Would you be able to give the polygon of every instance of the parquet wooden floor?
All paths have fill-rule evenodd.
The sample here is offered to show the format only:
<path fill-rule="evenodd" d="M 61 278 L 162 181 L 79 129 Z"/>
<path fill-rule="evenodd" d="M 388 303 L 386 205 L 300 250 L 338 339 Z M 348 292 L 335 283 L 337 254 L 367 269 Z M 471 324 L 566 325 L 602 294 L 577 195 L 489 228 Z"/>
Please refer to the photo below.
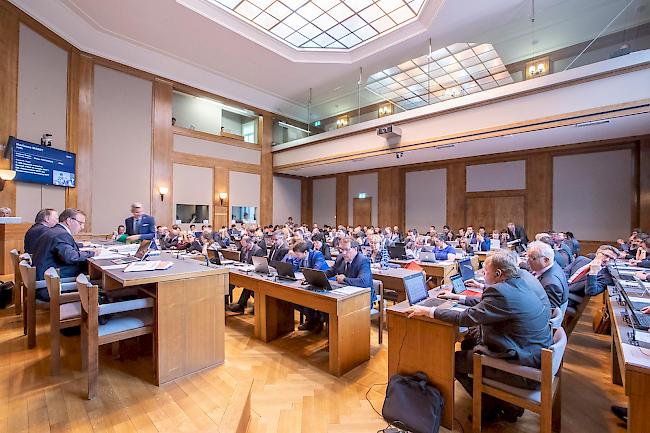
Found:
<path fill-rule="evenodd" d="M 224 365 L 160 387 L 151 384 L 151 355 L 135 356 L 135 344 L 127 345 L 121 359 L 113 359 L 108 350 L 101 351 L 99 393 L 94 401 L 85 400 L 85 377 L 79 370 L 79 337 L 63 337 L 62 374 L 57 377 L 49 377 L 49 353 L 47 315 L 43 312 L 38 315 L 38 347 L 27 351 L 21 323 L 9 310 L 0 311 L 0 433 L 43 432 L 198 432 L 217 431 L 222 416 L 235 387 L 246 378 L 254 378 L 251 400 L 251 420 L 248 427 L 248 433 L 338 433 L 375 432 L 386 425 L 364 396 L 380 411 L 385 390 L 387 366 L 387 337 L 381 347 L 377 343 L 376 327 L 372 331 L 371 360 L 338 379 L 327 373 L 327 343 L 325 337 L 298 332 L 267 345 L 252 338 L 252 321 L 250 316 L 228 317 L 226 329 L 226 361 Z M 626 403 L 622 389 L 610 383 L 609 337 L 593 335 L 590 328 L 591 309 L 587 309 L 585 317 L 572 336 L 564 364 L 562 431 L 566 433 L 625 432 L 608 410 L 612 403 Z M 527 412 L 517 424 L 500 423 L 484 428 L 485 432 L 538 432 L 538 417 Z M 466 418 L 471 411 L 471 400 L 459 386 L 456 399 L 458 432 L 469 432 L 472 426 Z"/>

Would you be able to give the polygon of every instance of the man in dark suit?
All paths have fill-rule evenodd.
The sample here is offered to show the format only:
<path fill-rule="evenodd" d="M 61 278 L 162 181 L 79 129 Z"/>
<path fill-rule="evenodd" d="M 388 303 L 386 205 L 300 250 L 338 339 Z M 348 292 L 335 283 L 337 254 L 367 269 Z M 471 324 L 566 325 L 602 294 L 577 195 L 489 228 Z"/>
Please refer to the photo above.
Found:
<path fill-rule="evenodd" d="M 240 241 L 241 243 L 240 262 L 248 264 L 252 264 L 252 256 L 263 257 L 267 254 L 258 246 L 257 246 L 249 236 L 243 236 Z M 247 289 L 243 289 L 239 299 L 237 303 L 230 304 L 226 307 L 230 311 L 243 313 L 253 292 Z M 231 284 L 230 291 L 234 288 Z"/>
<path fill-rule="evenodd" d="M 372 276 L 370 263 L 367 257 L 359 253 L 359 244 L 350 238 L 341 238 L 339 245 L 339 254 L 334 264 L 326 273 L 328 278 L 336 277 L 337 283 L 351 286 L 371 288 L 371 307 L 375 300 L 375 295 L 372 283 Z"/>
<path fill-rule="evenodd" d="M 142 240 L 149 240 L 153 241 L 156 234 L 156 227 L 154 218 L 144 213 L 143 207 L 141 203 L 136 202 L 131 205 L 131 210 L 132 216 L 125 220 L 126 232 L 128 236 L 126 240 L 132 242 Z"/>
<path fill-rule="evenodd" d="M 479 327 L 474 347 L 465 347 L 455 353 L 456 378 L 471 396 L 473 391 L 473 381 L 470 376 L 473 370 L 473 353 L 477 351 L 501 358 L 520 365 L 536 368 L 541 367 L 541 350 L 552 345 L 552 336 L 549 322 L 551 315 L 547 297 L 539 282 L 529 272 L 518 269 L 516 258 L 508 251 L 498 251 L 488 257 L 484 263 L 485 275 L 485 289 L 481 297 L 467 297 L 463 303 L 473 306 L 462 311 L 439 307 L 429 308 L 415 305 L 409 308 L 410 316 L 423 315 L 460 326 Z M 499 417 L 513 422 L 524 413 L 522 409 L 492 397 L 483 395 L 483 413 L 486 421 L 496 421 Z M 514 376 L 499 370 L 485 368 L 484 376 L 510 385 L 527 389 L 539 389 L 539 383 L 519 376 Z"/>
<path fill-rule="evenodd" d="M 524 228 L 520 226 L 516 226 L 513 222 L 508 222 L 507 227 L 508 242 L 519 240 L 524 248 L 528 243 L 528 239 L 526 234 Z"/>
<path fill-rule="evenodd" d="M 603 245 L 599 247 L 593 260 L 583 256 L 578 256 L 571 264 L 564 268 L 565 275 L 567 279 L 569 292 L 568 299 L 568 311 L 573 313 L 575 309 L 583 300 L 585 296 L 594 296 L 605 291 L 606 287 L 614 285 L 612 277 L 607 267 L 607 263 L 611 260 L 616 260 L 620 252 L 614 247 L 610 245 Z"/>
<path fill-rule="evenodd" d="M 285 257 L 289 251 L 289 247 L 285 239 L 283 231 L 277 229 L 273 234 L 271 238 L 272 244 L 271 248 L 269 252 L 268 259 L 269 263 L 275 261 L 283 261 Z"/>
<path fill-rule="evenodd" d="M 545 243 L 540 241 L 534 241 L 528 246 L 527 257 L 527 262 L 531 270 L 538 279 L 544 288 L 548 296 L 551 306 L 555 308 L 560 308 L 566 312 L 569 291 L 566 276 L 562 268 L 554 261 L 554 251 L 552 247 Z"/>
<path fill-rule="evenodd" d="M 58 220 L 58 213 L 55 209 L 48 208 L 44 209 L 41 209 L 37 214 L 35 218 L 35 223 L 27 231 L 24 238 L 24 253 L 33 254 L 37 241 L 42 235 L 57 224 Z"/>
<path fill-rule="evenodd" d="M 32 258 L 32 262 L 36 268 L 36 280 L 43 280 L 45 271 L 51 267 L 59 269 L 61 278 L 75 277 L 85 270 L 88 258 L 98 254 L 100 250 L 94 249 L 87 251 L 80 251 L 79 247 L 73 237 L 84 227 L 86 220 L 85 214 L 77 209 L 66 209 L 59 215 L 59 223 L 44 233 L 37 241 Z M 49 302 L 48 288 L 37 289 L 37 298 Z"/>

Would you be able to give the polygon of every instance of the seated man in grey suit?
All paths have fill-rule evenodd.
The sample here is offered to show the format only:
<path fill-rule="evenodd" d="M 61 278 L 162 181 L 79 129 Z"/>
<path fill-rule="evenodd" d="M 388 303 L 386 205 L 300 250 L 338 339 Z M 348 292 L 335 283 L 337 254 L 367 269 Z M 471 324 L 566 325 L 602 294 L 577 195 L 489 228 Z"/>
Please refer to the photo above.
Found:
<path fill-rule="evenodd" d="M 550 308 L 547 297 L 540 283 L 526 271 L 518 269 L 516 258 L 508 251 L 500 250 L 487 257 L 484 264 L 485 274 L 485 288 L 481 298 L 467 297 L 464 302 L 472 306 L 462 311 L 439 307 L 430 308 L 416 305 L 409 308 L 410 316 L 421 315 L 452 323 L 458 326 L 479 327 L 474 347 L 463 347 L 455 355 L 456 378 L 471 396 L 473 391 L 472 373 L 473 365 L 473 353 L 476 351 L 505 359 L 520 365 L 537 368 L 541 367 L 541 349 L 550 347 L 552 340 L 550 324 Z M 495 421 L 500 418 L 513 422 L 524 413 L 522 409 L 490 396 L 483 395 L 483 418 L 484 422 Z M 518 387 L 529 389 L 539 389 L 539 383 L 519 376 L 515 376 L 487 367 L 484 372 L 484 376 Z"/>
<path fill-rule="evenodd" d="M 569 291 L 566 276 L 562 268 L 555 262 L 553 248 L 549 245 L 540 241 L 534 241 L 528 245 L 527 256 L 527 262 L 534 275 L 539 279 L 547 294 L 552 308 L 561 308 L 565 313 L 567 305 Z"/>
<path fill-rule="evenodd" d="M 252 264 L 252 257 L 255 256 L 262 257 L 266 256 L 265 252 L 257 245 L 253 241 L 249 236 L 243 236 L 240 241 L 241 245 L 240 262 L 248 264 Z M 249 300 L 253 292 L 247 289 L 243 289 L 239 299 L 237 303 L 229 304 L 226 308 L 230 311 L 243 313 Z M 230 291 L 235 287 L 230 284 Z"/>

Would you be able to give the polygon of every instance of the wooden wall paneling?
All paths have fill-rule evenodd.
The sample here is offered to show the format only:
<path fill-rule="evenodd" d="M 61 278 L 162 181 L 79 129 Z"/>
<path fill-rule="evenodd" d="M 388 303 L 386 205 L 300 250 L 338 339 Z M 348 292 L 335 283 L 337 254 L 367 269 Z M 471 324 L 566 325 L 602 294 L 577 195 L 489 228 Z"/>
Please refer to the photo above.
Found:
<path fill-rule="evenodd" d="M 261 174 L 260 165 L 228 160 L 200 155 L 196 155 L 188 153 L 172 151 L 171 156 L 172 162 L 176 163 L 201 167 L 225 167 L 230 170 L 235 171 L 256 174 Z"/>
<path fill-rule="evenodd" d="M 348 174 L 336 174 L 336 224 L 337 226 L 341 225 L 346 226 L 348 225 L 348 199 L 349 179 Z"/>
<path fill-rule="evenodd" d="M 19 22 L 14 7 L 4 2 L 0 6 L 0 145 L 3 151 L 9 136 L 16 136 L 17 126 L 17 105 L 18 71 Z M 0 191 L 0 206 L 9 207 L 15 212 L 16 204 L 16 190 L 14 182 L 6 182 L 3 191 Z M 5 169 L 10 168 L 10 159 L 0 159 L 0 168 Z"/>
<path fill-rule="evenodd" d="M 552 229 L 553 183 L 553 155 L 548 153 L 531 155 L 526 158 L 526 197 L 525 201 L 526 213 L 526 221 L 524 226 L 529 238 L 534 238 L 534 234 Z"/>
<path fill-rule="evenodd" d="M 66 188 L 66 208 L 75 207 L 87 212 L 87 222 L 85 231 L 92 232 L 92 186 L 91 182 L 92 176 L 92 137 L 94 68 L 92 58 L 73 49 L 69 56 L 68 79 L 67 147 L 68 151 L 76 153 L 76 188 Z"/>
<path fill-rule="evenodd" d="M 642 227 L 645 231 L 650 230 L 650 136 L 646 136 L 639 141 L 637 162 L 638 184 L 638 194 L 637 198 L 638 202 L 637 217 L 636 225 L 632 221 L 632 227 Z"/>
<path fill-rule="evenodd" d="M 358 198 L 354 197 L 353 200 L 353 226 L 372 226 L 372 197 L 362 198 Z"/>
<path fill-rule="evenodd" d="M 313 180 L 309 178 L 303 178 L 301 181 L 301 222 L 310 226 L 313 224 Z"/>
<path fill-rule="evenodd" d="M 151 211 L 156 220 L 157 225 L 171 225 L 173 221 L 173 188 L 172 175 L 173 171 L 172 162 L 173 138 L 171 126 L 172 110 L 172 83 L 167 81 L 156 79 L 153 83 L 152 126 L 151 207 Z M 167 195 L 161 202 L 158 188 L 162 186 L 170 189 Z"/>
<path fill-rule="evenodd" d="M 494 197 L 492 205 L 494 209 L 494 220 L 495 228 L 504 229 L 506 228 L 508 223 L 511 222 L 518 226 L 525 225 L 525 195 L 522 190 L 521 194 L 499 197 Z"/>
<path fill-rule="evenodd" d="M 229 212 L 229 202 L 230 198 L 229 181 L 229 169 L 226 167 L 215 166 L 214 169 L 214 212 L 213 225 L 216 230 L 222 226 L 229 227 L 230 223 Z M 222 202 L 219 197 L 219 192 L 226 192 L 229 196 Z"/>
<path fill-rule="evenodd" d="M 401 231 L 405 231 L 405 172 L 399 167 L 391 167 L 378 170 L 378 225 L 381 227 L 398 225 Z"/>
<path fill-rule="evenodd" d="M 273 214 L 273 166 L 272 143 L 272 134 L 273 120 L 271 114 L 265 114 L 259 117 L 259 126 L 258 131 L 261 142 L 261 164 L 260 187 L 260 211 L 259 224 L 266 225 L 272 224 Z"/>
<path fill-rule="evenodd" d="M 491 197 L 476 197 L 468 196 L 466 199 L 466 222 L 468 226 L 472 225 L 475 231 L 478 231 L 478 226 L 484 225 L 489 232 L 495 228 L 500 229 L 504 227 L 497 227 L 495 223 L 495 210 L 493 204 L 495 200 Z M 453 228 L 457 230 L 454 226 Z"/>
<path fill-rule="evenodd" d="M 460 227 L 466 227 L 466 217 L 465 213 L 466 207 L 466 165 L 463 161 L 457 163 L 449 164 L 447 168 L 447 223 L 454 232 Z"/>

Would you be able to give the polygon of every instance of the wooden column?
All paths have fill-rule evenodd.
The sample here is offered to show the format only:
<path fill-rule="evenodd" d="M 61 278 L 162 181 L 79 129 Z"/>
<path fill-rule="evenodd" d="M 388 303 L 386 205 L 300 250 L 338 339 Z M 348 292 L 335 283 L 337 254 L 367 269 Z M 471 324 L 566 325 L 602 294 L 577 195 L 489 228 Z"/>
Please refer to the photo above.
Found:
<path fill-rule="evenodd" d="M 273 121 L 271 113 L 267 113 L 260 117 L 260 126 L 259 131 L 261 139 L 261 165 L 260 188 L 260 206 L 259 221 L 260 225 L 267 225 L 272 224 L 273 214 L 273 169 L 271 148 L 272 144 L 272 131 Z"/>
<path fill-rule="evenodd" d="M 85 231 L 92 232 L 92 144 L 93 134 L 92 130 L 94 70 L 92 58 L 74 49 L 70 52 L 68 64 L 68 106 L 67 129 L 67 150 L 76 154 L 76 188 L 66 188 L 66 208 L 78 208 L 87 213 L 87 220 Z"/>
<path fill-rule="evenodd" d="M 152 128 L 152 164 L 151 171 L 152 175 L 151 192 L 151 214 L 155 217 L 157 225 L 165 225 L 170 226 L 173 222 L 173 189 L 172 174 L 173 170 L 172 163 L 173 137 L 171 121 L 172 115 L 172 86 L 171 82 L 159 79 L 155 79 L 153 83 Z M 159 191 L 160 186 L 169 188 L 168 193 L 161 202 Z"/>
<path fill-rule="evenodd" d="M 552 229 L 552 199 L 553 177 L 553 158 L 551 154 L 545 153 L 528 156 L 526 160 L 526 196 L 525 200 L 526 206 L 526 224 L 525 229 L 529 239 L 534 239 L 534 234 Z"/>
<path fill-rule="evenodd" d="M 336 175 L 336 225 L 342 225 L 347 226 L 349 214 L 348 207 L 349 181 L 348 174 L 345 173 Z"/>
<path fill-rule="evenodd" d="M 313 224 L 313 180 L 310 178 L 303 178 L 301 182 L 301 222 L 310 226 Z"/>
<path fill-rule="evenodd" d="M 460 227 L 466 227 L 466 204 L 465 200 L 466 192 L 466 164 L 462 162 L 450 164 L 447 168 L 446 178 L 447 186 L 447 208 L 446 212 L 447 216 L 447 223 L 454 232 Z"/>
<path fill-rule="evenodd" d="M 391 167 L 378 170 L 378 225 L 381 227 L 390 226 L 391 228 L 396 225 L 403 231 L 405 230 L 405 172 L 399 167 Z"/>
<path fill-rule="evenodd" d="M 0 5 L 0 148 L 4 149 L 9 136 L 16 136 L 17 124 L 17 105 L 18 71 L 19 22 L 15 11 L 7 4 L 3 2 Z M 0 206 L 11 208 L 15 216 L 16 204 L 16 191 L 14 182 L 6 182 L 4 188 L 0 193 Z M 10 168 L 10 159 L 4 159 L 0 157 L 0 168 L 5 169 Z"/>
<path fill-rule="evenodd" d="M 638 209 L 637 224 L 634 224 L 634 218 L 633 216 L 632 227 L 639 226 L 645 231 L 650 230 L 650 136 L 646 136 L 639 141 L 639 166 L 637 170 L 638 174 Z"/>
<path fill-rule="evenodd" d="M 225 167 L 214 167 L 214 212 L 213 225 L 216 231 L 223 226 L 230 227 L 229 212 L 229 202 L 230 198 L 229 183 L 229 169 Z M 229 195 L 222 203 L 219 197 L 219 192 L 225 192 Z"/>

